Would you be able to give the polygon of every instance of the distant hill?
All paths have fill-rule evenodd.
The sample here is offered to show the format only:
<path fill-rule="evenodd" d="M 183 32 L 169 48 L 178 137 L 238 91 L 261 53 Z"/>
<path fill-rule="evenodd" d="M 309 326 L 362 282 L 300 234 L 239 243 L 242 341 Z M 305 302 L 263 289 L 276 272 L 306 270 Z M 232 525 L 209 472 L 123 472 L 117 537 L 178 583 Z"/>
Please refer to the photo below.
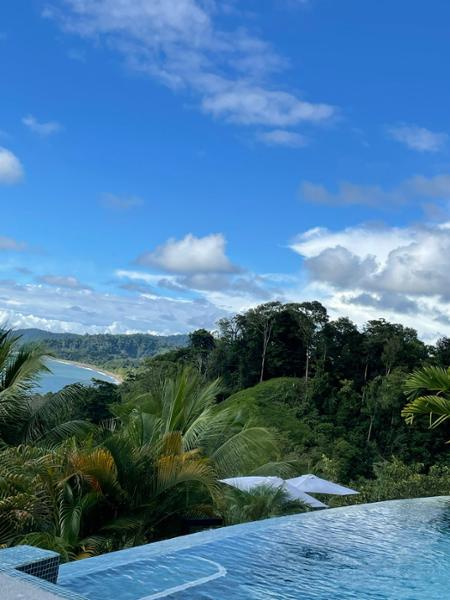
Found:
<path fill-rule="evenodd" d="M 111 367 L 124 367 L 137 365 L 142 358 L 152 356 L 187 345 L 188 336 L 184 334 L 164 336 L 145 334 L 89 334 L 55 333 L 39 329 L 23 329 L 16 332 L 22 336 L 23 343 L 30 343 L 37 342 L 44 345 L 53 355 L 64 359 Z"/>
<path fill-rule="evenodd" d="M 39 342 L 44 339 L 49 339 L 67 336 L 72 336 L 80 337 L 76 334 L 56 333 L 36 328 L 28 328 L 26 329 L 21 329 L 15 330 L 15 334 L 20 335 L 24 343 Z"/>

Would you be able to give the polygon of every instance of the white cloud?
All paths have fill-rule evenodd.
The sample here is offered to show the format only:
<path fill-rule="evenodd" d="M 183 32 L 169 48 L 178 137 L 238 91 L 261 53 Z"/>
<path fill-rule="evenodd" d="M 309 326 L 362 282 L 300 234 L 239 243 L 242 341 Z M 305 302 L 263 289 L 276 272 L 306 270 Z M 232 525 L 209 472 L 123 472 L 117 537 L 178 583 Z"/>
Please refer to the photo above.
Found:
<path fill-rule="evenodd" d="M 291 243 L 290 247 L 299 254 L 307 258 L 317 257 L 325 250 L 338 247 L 347 249 L 351 254 L 363 259 L 369 256 L 375 256 L 380 262 L 385 262 L 392 251 L 411 242 L 411 233 L 409 229 L 363 226 L 346 228 L 340 231 L 331 231 L 325 228 L 317 228 L 311 229 L 301 234 Z"/>
<path fill-rule="evenodd" d="M 273 74 L 285 67 L 286 63 L 263 38 L 250 34 L 243 22 L 237 29 L 223 30 L 216 25 L 216 16 L 227 12 L 225 4 L 211 0 L 179 0 L 172 2 L 161 0 L 135 0 L 131 3 L 120 0 L 63 0 L 64 10 L 47 9 L 44 14 L 59 21 L 66 31 L 103 42 L 124 56 L 129 66 L 154 78 L 173 89 L 195 94 L 199 99 L 203 111 L 231 122 L 247 125 L 289 126 L 305 121 L 317 122 L 329 119 L 336 111 L 328 104 L 307 102 L 292 92 L 279 89 L 273 80 Z M 242 20 L 245 12 L 234 11 Z"/>
<path fill-rule="evenodd" d="M 298 133 L 280 129 L 277 129 L 259 133 L 257 137 L 258 139 L 267 145 L 272 146 L 281 146 L 293 148 L 305 147 L 309 143 L 306 137 Z"/>
<path fill-rule="evenodd" d="M 152 252 L 145 253 L 138 258 L 138 263 L 147 266 L 160 269 L 167 272 L 187 274 L 192 273 L 214 273 L 232 272 L 236 270 L 226 255 L 226 240 L 222 234 L 212 234 L 199 239 L 190 233 L 180 240 L 170 239 L 164 244 L 158 247 Z"/>
<path fill-rule="evenodd" d="M 0 147 L 0 184 L 14 184 L 19 182 L 23 179 L 24 173 L 22 165 L 18 158 L 9 150 L 3 147 Z"/>
<path fill-rule="evenodd" d="M 437 337 L 443 332 L 450 333 L 450 274 L 447 258 L 450 254 L 450 225 L 445 223 L 440 225 L 397 227 L 381 227 L 359 226 L 335 232 L 319 228 L 302 233 L 290 247 L 304 258 L 303 264 L 310 278 L 310 287 L 320 291 L 321 295 L 344 314 L 357 310 L 361 318 L 363 314 L 365 319 L 382 316 L 417 327 L 421 333 L 430 337 Z M 444 328 L 445 318 L 448 322 Z"/>
<path fill-rule="evenodd" d="M 423 337 L 431 341 L 442 335 L 450 335 L 450 271 L 446 262 L 450 252 L 450 222 L 439 225 L 396 227 L 362 225 L 334 231 L 318 227 L 300 234 L 291 244 L 291 248 L 304 259 L 298 273 L 285 274 L 281 273 L 256 274 L 242 270 L 230 271 L 214 271 L 202 252 L 192 255 L 197 241 L 206 239 L 187 236 L 182 240 L 169 240 L 170 250 L 167 254 L 165 245 L 153 254 L 164 263 L 167 273 L 122 269 L 116 270 L 116 292 L 103 293 L 86 287 L 73 277 L 51 275 L 43 276 L 38 283 L 18 284 L 12 279 L 0 281 L 0 321 L 7 316 L 12 325 L 45 327 L 57 331 L 97 332 L 106 331 L 117 332 L 150 331 L 162 333 L 184 332 L 196 327 L 213 328 L 220 317 L 244 310 L 269 300 L 296 301 L 319 299 L 326 305 L 332 317 L 347 315 L 361 325 L 369 319 L 382 317 L 416 328 Z M 186 239 L 194 244 L 187 244 L 188 263 L 195 262 L 197 271 L 189 270 L 179 251 Z M 227 267 L 230 263 L 222 246 L 220 266 Z"/>
<path fill-rule="evenodd" d="M 408 125 L 404 124 L 388 128 L 388 133 L 392 139 L 404 144 L 410 149 L 422 152 L 436 152 L 442 150 L 447 142 L 448 138 L 448 134 L 441 132 L 433 132 L 428 129 L 414 125 Z"/>
<path fill-rule="evenodd" d="M 145 203 L 142 198 L 135 196 L 119 196 L 114 194 L 108 193 L 104 193 L 100 198 L 100 203 L 106 208 L 123 211 L 141 206 Z"/>
<path fill-rule="evenodd" d="M 38 134 L 43 136 L 47 136 L 58 132 L 62 130 L 62 126 L 58 122 L 54 121 L 44 122 L 40 122 L 32 115 L 28 115 L 22 119 L 22 123 L 32 131 Z"/>
<path fill-rule="evenodd" d="M 57 287 L 66 288 L 77 290 L 87 290 L 91 288 L 81 283 L 76 277 L 70 276 L 64 276 L 47 274 L 38 277 L 37 279 L 40 283 L 44 283 L 48 285 Z"/>

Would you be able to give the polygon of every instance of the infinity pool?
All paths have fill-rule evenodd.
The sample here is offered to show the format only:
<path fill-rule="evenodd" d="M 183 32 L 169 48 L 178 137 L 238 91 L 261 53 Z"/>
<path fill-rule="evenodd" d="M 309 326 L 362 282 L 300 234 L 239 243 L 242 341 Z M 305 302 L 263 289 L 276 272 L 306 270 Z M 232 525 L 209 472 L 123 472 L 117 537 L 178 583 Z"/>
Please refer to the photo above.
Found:
<path fill-rule="evenodd" d="M 450 597 L 450 497 L 395 501 L 341 508 L 280 518 L 204 532 L 63 565 L 60 570 L 59 584 L 92 600 L 151 600 L 159 598 L 201 600 L 266 600 L 270 599 L 335 600 L 357 599 L 372 600 L 443 600 Z"/>

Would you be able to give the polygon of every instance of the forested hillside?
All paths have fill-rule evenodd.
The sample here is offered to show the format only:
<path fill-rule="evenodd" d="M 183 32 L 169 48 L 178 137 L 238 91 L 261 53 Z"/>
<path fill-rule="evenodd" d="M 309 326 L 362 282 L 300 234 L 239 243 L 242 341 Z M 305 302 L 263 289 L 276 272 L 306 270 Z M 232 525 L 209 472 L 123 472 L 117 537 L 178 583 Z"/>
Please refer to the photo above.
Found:
<path fill-rule="evenodd" d="M 191 334 L 189 347 L 147 360 L 131 381 L 124 385 L 143 393 L 155 378 L 165 374 L 173 374 L 180 364 L 189 364 L 200 370 L 206 379 L 220 378 L 222 386 L 221 398 L 225 405 L 240 410 L 243 415 L 257 424 L 277 429 L 283 455 L 296 460 L 302 471 L 322 471 L 343 482 L 374 477 L 376 466 L 395 457 L 407 465 L 422 465 L 425 471 L 433 464 L 448 460 L 448 447 L 445 443 L 450 437 L 450 428 L 445 421 L 442 429 L 429 430 L 427 420 L 418 420 L 414 427 L 408 426 L 400 413 L 406 402 L 404 383 L 411 372 L 425 365 L 447 367 L 450 363 L 450 339 L 442 338 L 434 345 L 426 345 L 413 329 L 381 319 L 370 321 L 361 330 L 346 317 L 331 321 L 323 305 L 317 302 L 298 304 L 269 303 L 220 322 L 218 335 L 214 336 L 203 330 Z"/>
<path fill-rule="evenodd" d="M 181 347 L 186 345 L 188 339 L 186 335 L 159 336 L 147 334 L 108 334 L 82 335 L 66 333 L 54 333 L 37 329 L 18 330 L 24 343 L 38 342 L 59 358 L 93 364 L 112 368 L 117 367 L 130 367 L 138 365 L 142 358 L 152 356 L 172 349 Z"/>

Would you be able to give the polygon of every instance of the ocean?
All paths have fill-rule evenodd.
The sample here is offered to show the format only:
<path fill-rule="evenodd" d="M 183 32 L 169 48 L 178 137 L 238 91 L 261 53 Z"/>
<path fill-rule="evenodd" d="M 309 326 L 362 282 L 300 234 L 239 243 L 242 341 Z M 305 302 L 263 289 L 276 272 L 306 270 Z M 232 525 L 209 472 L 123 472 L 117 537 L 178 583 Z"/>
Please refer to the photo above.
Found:
<path fill-rule="evenodd" d="M 118 383 L 117 379 L 100 371 L 95 370 L 91 368 L 82 367 L 76 364 L 63 362 L 50 358 L 45 360 L 47 365 L 51 370 L 51 373 L 44 373 L 35 389 L 40 393 L 55 392 L 72 383 L 80 383 L 89 384 L 93 378 L 112 383 Z"/>

